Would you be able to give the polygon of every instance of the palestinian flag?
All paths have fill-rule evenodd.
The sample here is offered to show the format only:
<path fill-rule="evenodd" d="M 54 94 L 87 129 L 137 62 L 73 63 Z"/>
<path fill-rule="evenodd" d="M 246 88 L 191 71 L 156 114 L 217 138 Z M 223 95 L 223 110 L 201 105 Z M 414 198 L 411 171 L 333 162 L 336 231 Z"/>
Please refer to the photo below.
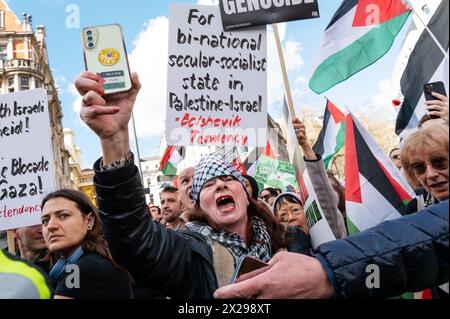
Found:
<path fill-rule="evenodd" d="M 310 83 L 310 88 L 318 94 L 322 93 L 351 77 L 358 72 L 376 62 L 388 52 L 398 34 L 407 20 L 410 12 L 401 0 L 344 0 L 326 30 L 324 38 Z"/>
<path fill-rule="evenodd" d="M 340 110 L 330 101 L 328 99 L 326 109 L 325 111 L 323 127 L 316 143 L 313 148 L 314 152 L 321 155 L 325 164 L 325 167 L 328 169 L 333 158 L 345 145 L 345 123 L 346 115 Z"/>
<path fill-rule="evenodd" d="M 273 159 L 277 159 L 277 156 L 272 147 L 270 143 L 270 141 L 268 141 L 262 155 Z"/>
<path fill-rule="evenodd" d="M 347 220 L 349 233 L 354 234 L 373 227 L 384 221 L 398 218 L 406 213 L 406 204 L 415 197 L 415 193 L 405 180 L 402 174 L 354 116 L 350 113 L 346 119 L 346 148 L 345 169 L 346 181 L 345 185 Z"/>
<path fill-rule="evenodd" d="M 248 175 L 254 176 L 256 172 L 256 167 L 258 166 L 259 160 L 261 156 L 265 156 L 270 158 L 272 159 L 276 159 L 278 158 L 272 147 L 270 143 L 270 140 L 268 140 L 265 148 L 256 148 L 252 151 L 244 162 L 243 164 L 246 171 Z"/>
<path fill-rule="evenodd" d="M 182 147 L 168 146 L 162 159 L 160 165 L 160 171 L 162 171 L 165 176 L 176 176 L 177 174 L 177 165 L 184 159 L 185 155 L 185 147 Z"/>
<path fill-rule="evenodd" d="M 242 174 L 247 174 L 247 172 L 243 162 L 241 161 L 240 157 L 240 153 L 237 147 L 235 146 L 230 146 L 224 145 L 221 150 L 222 154 L 224 160 L 229 163 L 234 167 Z"/>
<path fill-rule="evenodd" d="M 411 54 L 408 63 L 401 80 L 401 87 L 404 98 L 404 102 L 401 108 L 397 119 L 396 132 L 399 136 L 406 137 L 411 131 L 417 127 L 420 120 L 427 112 L 425 105 L 425 98 L 423 92 L 423 86 L 428 83 L 442 81 L 445 83 L 447 95 L 449 91 L 449 64 L 447 60 L 428 32 L 424 30 Z M 449 0 L 442 1 L 442 2 L 429 22 L 428 27 L 438 40 L 442 47 L 448 51 L 449 45 Z"/>
<path fill-rule="evenodd" d="M 304 174 L 306 171 L 306 165 L 304 159 L 303 153 L 298 143 L 297 137 L 292 123 L 292 118 L 285 98 L 284 102 L 282 114 L 282 123 L 285 128 L 286 132 L 287 142 L 287 150 L 289 154 L 289 158 L 291 162 L 294 166 L 295 171 L 297 175 L 297 185 L 294 185 L 299 189 L 301 198 L 303 203 L 305 203 L 309 196 L 309 193 L 304 181 Z"/>

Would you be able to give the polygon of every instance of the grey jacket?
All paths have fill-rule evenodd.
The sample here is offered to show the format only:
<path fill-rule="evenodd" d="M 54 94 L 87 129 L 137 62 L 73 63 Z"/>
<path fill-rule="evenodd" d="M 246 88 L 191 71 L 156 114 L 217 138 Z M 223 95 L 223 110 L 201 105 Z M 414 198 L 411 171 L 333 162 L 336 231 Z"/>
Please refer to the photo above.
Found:
<path fill-rule="evenodd" d="M 332 231 L 336 238 L 337 239 L 341 239 L 347 237 L 347 231 L 345 225 L 344 217 L 337 207 L 338 203 L 326 171 L 324 163 L 321 157 L 317 155 L 319 159 L 315 161 L 311 161 L 305 160 L 306 167 L 309 173 L 311 180 L 313 186 L 326 219 L 329 224 Z"/>

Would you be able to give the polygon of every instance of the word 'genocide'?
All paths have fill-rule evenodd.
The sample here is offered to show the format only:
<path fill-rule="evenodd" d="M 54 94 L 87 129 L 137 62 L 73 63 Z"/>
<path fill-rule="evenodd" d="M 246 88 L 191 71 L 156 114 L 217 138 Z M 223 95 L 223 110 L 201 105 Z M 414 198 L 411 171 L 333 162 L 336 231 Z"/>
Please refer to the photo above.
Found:
<path fill-rule="evenodd" d="M 270 9 L 274 7 L 278 7 L 293 6 L 303 4 L 314 3 L 314 0 L 245 0 L 247 1 L 239 0 L 223 0 L 224 12 L 228 15 L 232 14 L 249 12 L 264 9 Z"/>

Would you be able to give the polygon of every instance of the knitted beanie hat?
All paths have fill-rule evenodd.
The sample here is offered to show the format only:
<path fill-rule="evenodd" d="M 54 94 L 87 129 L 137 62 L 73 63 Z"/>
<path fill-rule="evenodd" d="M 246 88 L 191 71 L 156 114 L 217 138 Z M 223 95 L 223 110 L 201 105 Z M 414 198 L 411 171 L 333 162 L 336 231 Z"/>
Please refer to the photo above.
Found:
<path fill-rule="evenodd" d="M 192 186 L 191 193 L 192 198 L 198 205 L 200 197 L 200 194 L 205 184 L 209 181 L 215 178 L 227 176 L 232 176 L 241 183 L 245 190 L 245 183 L 243 178 L 241 174 L 228 162 L 224 161 L 223 156 L 219 153 L 214 153 L 203 157 L 195 169 L 195 173 Z"/>
<path fill-rule="evenodd" d="M 301 197 L 296 193 L 288 192 L 287 192 L 280 194 L 274 201 L 272 206 L 272 210 L 273 214 L 275 214 L 275 210 L 278 203 L 282 198 L 286 197 L 290 197 L 294 199 L 296 201 L 303 207 L 303 203 Z"/>

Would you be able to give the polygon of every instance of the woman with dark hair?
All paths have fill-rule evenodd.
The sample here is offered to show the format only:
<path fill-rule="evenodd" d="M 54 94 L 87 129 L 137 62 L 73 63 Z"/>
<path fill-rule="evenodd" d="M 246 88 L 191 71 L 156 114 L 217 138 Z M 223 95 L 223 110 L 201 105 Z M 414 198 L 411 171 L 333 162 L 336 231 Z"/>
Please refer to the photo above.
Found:
<path fill-rule="evenodd" d="M 107 243 L 104 237 L 101 222 L 97 210 L 86 195 L 80 192 L 72 190 L 59 190 L 48 195 L 43 199 L 41 219 L 43 236 L 50 252 L 47 258 L 52 266 L 50 277 L 55 287 L 55 299 L 98 299 L 102 298 L 115 299 L 127 299 L 132 298 L 131 285 L 128 274 L 119 268 L 112 259 Z"/>
<path fill-rule="evenodd" d="M 245 186 L 249 195 L 251 196 L 251 198 L 257 201 L 259 197 L 259 187 L 257 182 L 254 177 L 244 174 L 242 175 L 244 178 Z"/>
<path fill-rule="evenodd" d="M 276 198 L 274 202 L 273 209 L 276 219 L 281 223 L 287 226 L 296 227 L 301 227 L 305 234 L 309 235 L 309 227 L 301 199 L 298 194 L 292 193 L 283 193 Z"/>
<path fill-rule="evenodd" d="M 299 195 L 295 193 L 283 193 L 275 199 L 272 210 L 277 221 L 285 226 L 291 232 L 297 232 L 297 244 L 301 241 L 297 250 L 304 255 L 311 255 L 312 249 L 311 239 L 309 235 L 310 230 L 307 219 L 301 199 Z"/>
<path fill-rule="evenodd" d="M 104 92 L 97 75 L 85 71 L 76 81 L 76 86 L 83 98 L 81 117 L 90 128 L 100 137 L 104 157 L 93 165 L 96 173 L 95 181 L 99 205 L 106 236 L 115 260 L 128 271 L 140 285 L 155 289 L 172 298 L 213 298 L 213 293 L 219 287 L 229 284 L 240 261 L 246 256 L 251 256 L 267 263 L 278 250 L 296 251 L 285 241 L 288 235 L 284 227 L 276 221 L 270 211 L 249 196 L 244 185 L 243 177 L 232 165 L 226 162 L 218 154 L 206 155 L 196 167 L 191 192 L 192 199 L 196 205 L 196 213 L 190 216 L 190 223 L 185 224 L 187 229 L 176 232 L 168 230 L 151 220 L 145 200 L 141 179 L 130 150 L 128 126 L 135 100 L 140 89 L 140 84 L 136 74 L 132 75 L 134 87 L 127 95 L 117 98 L 102 96 Z M 289 239 L 295 244 L 295 234 L 290 234 Z"/>
<path fill-rule="evenodd" d="M 278 196 L 282 193 L 282 190 L 278 189 L 279 188 L 267 187 L 261 192 L 260 197 L 262 201 L 266 203 L 269 207 L 272 207 L 275 199 Z"/>

